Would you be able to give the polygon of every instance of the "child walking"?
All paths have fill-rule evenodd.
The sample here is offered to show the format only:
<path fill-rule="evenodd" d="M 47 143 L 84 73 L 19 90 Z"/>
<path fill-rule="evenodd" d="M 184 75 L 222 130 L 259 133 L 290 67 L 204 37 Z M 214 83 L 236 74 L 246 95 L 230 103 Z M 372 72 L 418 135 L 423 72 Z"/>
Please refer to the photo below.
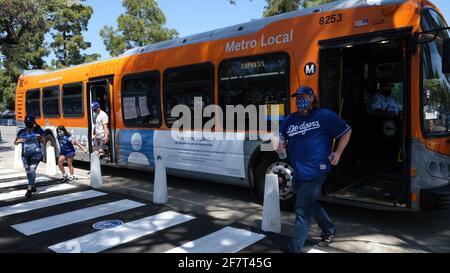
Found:
<path fill-rule="evenodd" d="M 62 182 L 74 182 L 76 179 L 74 175 L 73 161 L 75 154 L 75 150 L 74 145 L 77 145 L 82 151 L 87 152 L 87 150 L 68 132 L 64 126 L 58 126 L 57 131 L 60 148 L 60 155 L 58 161 L 58 166 L 62 173 Z M 66 160 L 69 168 L 70 177 L 66 174 L 64 167 L 64 163 Z"/>

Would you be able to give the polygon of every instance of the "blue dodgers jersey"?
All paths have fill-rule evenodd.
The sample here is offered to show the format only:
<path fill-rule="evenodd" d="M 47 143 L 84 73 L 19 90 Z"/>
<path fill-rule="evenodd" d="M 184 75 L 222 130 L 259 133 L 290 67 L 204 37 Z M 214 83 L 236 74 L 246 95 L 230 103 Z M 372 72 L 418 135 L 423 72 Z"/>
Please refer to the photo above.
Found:
<path fill-rule="evenodd" d="M 17 133 L 17 137 L 25 140 L 23 144 L 23 146 L 22 155 L 26 157 L 32 157 L 37 154 L 42 154 L 42 151 L 41 144 L 38 138 L 39 136 L 43 136 L 46 134 L 45 133 L 42 129 L 38 130 L 33 130 L 30 134 L 26 129 L 22 129 Z"/>
<path fill-rule="evenodd" d="M 329 159 L 331 152 L 331 143 L 334 138 L 339 138 L 350 130 L 350 126 L 342 119 L 332 111 L 324 108 L 320 108 L 312 111 L 308 116 L 303 117 L 296 113 L 291 114 L 283 124 L 280 129 L 280 133 L 284 136 L 288 145 L 288 158 L 295 170 L 297 180 L 310 180 L 318 178 L 327 173 L 331 170 L 331 165 Z"/>
<path fill-rule="evenodd" d="M 75 149 L 72 143 L 74 140 L 72 136 L 64 136 L 62 137 L 58 137 L 58 139 L 60 146 L 60 152 L 65 154 L 66 153 L 71 153 L 75 152 Z"/>

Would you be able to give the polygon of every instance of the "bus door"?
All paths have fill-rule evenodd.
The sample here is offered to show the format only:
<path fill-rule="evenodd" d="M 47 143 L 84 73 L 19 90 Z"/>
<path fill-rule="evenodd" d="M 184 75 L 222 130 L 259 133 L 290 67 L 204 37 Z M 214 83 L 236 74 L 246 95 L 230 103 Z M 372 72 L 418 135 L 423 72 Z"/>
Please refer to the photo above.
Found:
<path fill-rule="evenodd" d="M 380 37 L 376 40 L 372 37 L 367 41 L 349 41 L 334 45 L 328 44 L 322 47 L 320 54 L 320 96 L 321 106 L 332 109 L 351 125 L 353 132 L 351 141 L 342 158 L 339 166 L 334 169 L 325 188 L 326 193 L 330 197 L 380 205 L 395 206 L 406 206 L 407 200 L 407 184 L 406 163 L 408 122 L 407 107 L 408 96 L 407 71 L 407 60 L 406 39 Z"/>
<path fill-rule="evenodd" d="M 115 147 L 114 143 L 115 139 L 114 137 L 115 127 L 114 113 L 112 108 L 113 106 L 113 97 L 114 92 L 113 85 L 113 77 L 100 79 L 92 80 L 88 82 L 88 102 L 90 106 L 94 102 L 99 102 L 101 110 L 105 112 L 108 116 L 109 121 L 108 126 L 110 134 L 109 135 L 109 142 L 105 144 L 104 155 L 101 156 L 102 163 L 112 163 L 116 162 L 116 159 L 114 147 Z M 89 134 L 92 140 L 92 137 L 95 125 L 94 112 L 90 108 L 89 115 Z M 90 141 L 90 145 L 89 146 L 90 152 L 93 152 L 93 141 Z"/>

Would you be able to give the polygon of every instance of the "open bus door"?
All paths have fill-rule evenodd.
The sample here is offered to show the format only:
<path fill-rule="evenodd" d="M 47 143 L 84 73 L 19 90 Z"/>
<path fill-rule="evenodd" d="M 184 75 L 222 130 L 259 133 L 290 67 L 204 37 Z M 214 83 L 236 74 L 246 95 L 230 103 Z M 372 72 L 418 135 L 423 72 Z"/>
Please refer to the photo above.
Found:
<path fill-rule="evenodd" d="M 114 92 L 113 85 L 113 76 L 107 77 L 92 79 L 88 82 L 88 100 L 89 106 L 96 101 L 100 103 L 101 110 L 105 112 L 108 116 L 109 121 L 108 126 L 110 134 L 109 141 L 105 146 L 105 155 L 101 157 L 101 163 L 115 163 L 116 159 L 114 147 L 115 138 L 114 137 L 115 122 L 113 113 L 113 96 Z M 89 149 L 92 154 L 93 150 L 93 144 L 92 137 L 95 124 L 93 111 L 89 107 L 89 129 L 88 133 L 90 137 L 91 141 L 89 143 Z"/>
<path fill-rule="evenodd" d="M 408 177 L 407 172 L 408 164 L 407 155 L 409 147 L 408 132 L 409 95 L 408 74 L 407 40 L 397 36 L 389 38 L 381 37 L 377 40 L 372 37 L 365 42 L 361 40 L 357 42 L 349 40 L 345 44 L 341 41 L 335 44 L 329 43 L 321 48 L 320 57 L 320 101 L 322 107 L 331 108 L 352 126 L 352 138 L 342 158 L 339 166 L 334 168 L 324 188 L 325 196 L 337 199 L 358 202 L 362 204 L 369 204 L 405 208 L 408 203 Z M 385 111 L 378 111 L 380 101 L 388 105 Z"/>

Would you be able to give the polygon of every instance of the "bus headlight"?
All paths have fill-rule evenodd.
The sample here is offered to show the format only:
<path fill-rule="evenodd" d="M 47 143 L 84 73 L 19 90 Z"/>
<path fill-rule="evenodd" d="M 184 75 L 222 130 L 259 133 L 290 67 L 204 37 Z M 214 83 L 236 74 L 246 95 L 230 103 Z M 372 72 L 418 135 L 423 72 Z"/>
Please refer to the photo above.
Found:
<path fill-rule="evenodd" d="M 450 178 L 450 164 L 442 160 L 438 160 L 432 159 L 428 162 L 427 167 L 427 169 L 430 175 L 437 178 L 446 179 Z"/>

